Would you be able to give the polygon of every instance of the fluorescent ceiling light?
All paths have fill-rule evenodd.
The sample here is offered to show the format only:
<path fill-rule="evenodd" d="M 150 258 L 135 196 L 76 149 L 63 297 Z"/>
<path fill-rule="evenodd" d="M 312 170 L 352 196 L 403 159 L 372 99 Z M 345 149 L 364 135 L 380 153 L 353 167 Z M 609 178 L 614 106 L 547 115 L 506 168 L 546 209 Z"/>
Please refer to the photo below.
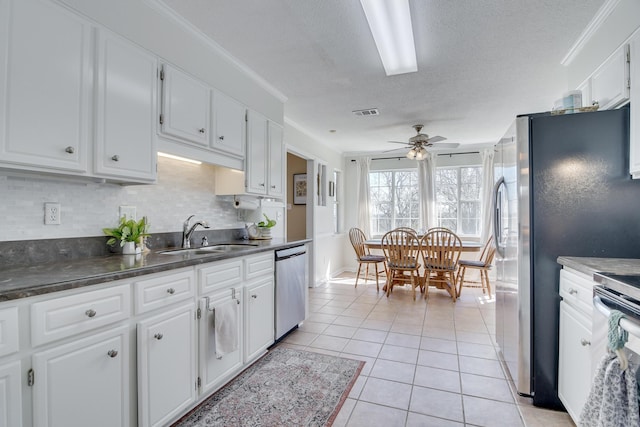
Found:
<path fill-rule="evenodd" d="M 408 0 L 360 0 L 385 70 L 387 76 L 408 73 L 417 71 L 417 64 L 410 12 Z"/>
<path fill-rule="evenodd" d="M 158 152 L 157 155 L 161 157 L 170 158 L 172 159 L 190 163 L 197 164 L 199 164 L 198 165 L 202 163 L 201 161 L 191 159 L 173 155 L 161 152 Z"/>

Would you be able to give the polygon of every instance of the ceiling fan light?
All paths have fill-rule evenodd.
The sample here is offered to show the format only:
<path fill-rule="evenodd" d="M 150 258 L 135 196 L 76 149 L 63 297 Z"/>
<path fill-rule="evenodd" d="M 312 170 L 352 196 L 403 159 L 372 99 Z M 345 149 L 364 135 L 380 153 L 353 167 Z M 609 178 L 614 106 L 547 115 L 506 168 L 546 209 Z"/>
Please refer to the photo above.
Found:
<path fill-rule="evenodd" d="M 416 160 L 423 160 L 426 156 L 427 153 L 425 149 L 423 148 L 419 148 L 421 149 L 417 150 L 415 157 Z"/>
<path fill-rule="evenodd" d="M 416 158 L 417 153 L 414 147 L 407 152 L 406 156 L 408 159 L 412 159 L 412 160 Z"/>

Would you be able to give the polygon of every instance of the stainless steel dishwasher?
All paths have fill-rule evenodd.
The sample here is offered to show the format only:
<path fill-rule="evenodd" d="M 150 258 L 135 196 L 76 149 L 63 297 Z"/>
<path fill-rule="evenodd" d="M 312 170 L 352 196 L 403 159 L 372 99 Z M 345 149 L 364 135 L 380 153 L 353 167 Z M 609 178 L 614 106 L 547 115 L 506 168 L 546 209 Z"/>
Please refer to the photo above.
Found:
<path fill-rule="evenodd" d="M 291 248 L 275 251 L 275 266 L 276 270 L 275 293 L 275 316 L 276 342 L 305 319 L 305 300 L 307 263 L 306 246 L 297 246 Z"/>

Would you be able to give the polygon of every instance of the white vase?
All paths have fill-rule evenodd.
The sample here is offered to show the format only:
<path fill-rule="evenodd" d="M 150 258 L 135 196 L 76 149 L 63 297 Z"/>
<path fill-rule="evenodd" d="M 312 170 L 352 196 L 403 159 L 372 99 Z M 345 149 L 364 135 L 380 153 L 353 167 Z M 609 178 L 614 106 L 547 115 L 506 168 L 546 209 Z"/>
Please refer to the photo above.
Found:
<path fill-rule="evenodd" d="M 124 246 L 122 248 L 122 254 L 125 255 L 135 255 L 136 251 L 135 242 L 125 242 Z"/>

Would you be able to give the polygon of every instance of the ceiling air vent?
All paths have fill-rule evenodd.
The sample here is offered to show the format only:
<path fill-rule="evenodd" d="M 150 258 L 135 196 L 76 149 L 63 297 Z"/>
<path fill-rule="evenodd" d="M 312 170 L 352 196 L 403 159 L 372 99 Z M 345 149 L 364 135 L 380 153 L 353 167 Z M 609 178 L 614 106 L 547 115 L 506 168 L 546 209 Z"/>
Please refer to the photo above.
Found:
<path fill-rule="evenodd" d="M 375 107 L 370 109 L 357 110 L 351 111 L 357 116 L 375 116 L 379 115 L 379 111 Z"/>

